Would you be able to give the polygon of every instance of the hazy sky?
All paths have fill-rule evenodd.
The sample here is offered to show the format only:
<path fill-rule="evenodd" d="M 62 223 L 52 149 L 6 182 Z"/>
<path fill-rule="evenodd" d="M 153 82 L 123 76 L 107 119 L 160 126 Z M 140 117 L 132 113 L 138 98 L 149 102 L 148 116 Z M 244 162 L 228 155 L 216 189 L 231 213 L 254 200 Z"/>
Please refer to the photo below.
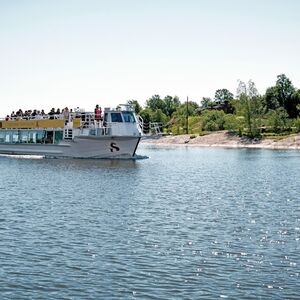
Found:
<path fill-rule="evenodd" d="M 296 0 L 140 0 L 0 0 L 0 115 L 3 116 L 16 109 L 44 109 L 69 107 L 73 108 L 78 106 L 92 111 L 96 103 L 103 107 L 113 106 L 131 99 L 138 100 L 143 106 L 147 98 L 155 94 L 178 96 L 183 103 L 188 95 L 189 99 L 200 103 L 201 97 L 213 97 L 216 89 L 226 88 L 235 94 L 238 79 L 245 81 L 253 79 L 260 93 L 264 93 L 267 87 L 274 85 L 278 74 L 285 73 L 292 81 L 296 87 L 300 88 L 300 1 Z"/>

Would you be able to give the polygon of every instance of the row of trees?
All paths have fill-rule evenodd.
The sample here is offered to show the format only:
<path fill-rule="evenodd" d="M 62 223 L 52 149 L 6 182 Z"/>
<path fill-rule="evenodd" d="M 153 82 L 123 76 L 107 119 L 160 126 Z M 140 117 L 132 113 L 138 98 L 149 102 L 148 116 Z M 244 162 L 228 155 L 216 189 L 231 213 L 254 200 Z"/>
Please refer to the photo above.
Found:
<path fill-rule="evenodd" d="M 181 103 L 178 97 L 167 96 L 162 99 L 159 95 L 155 95 L 148 99 L 144 108 L 135 99 L 127 102 L 134 104 L 136 112 L 141 115 L 145 123 L 154 122 L 162 124 L 166 131 L 172 131 L 173 133 L 210 131 L 226 129 L 241 134 L 245 134 L 252 137 L 267 133 L 268 132 L 279 133 L 293 130 L 300 131 L 300 122 L 299 118 L 300 108 L 300 90 L 294 87 L 291 81 L 285 74 L 277 75 L 276 84 L 266 90 L 264 95 L 259 94 L 253 81 L 243 82 L 239 80 L 236 97 L 227 89 L 218 89 L 215 93 L 214 99 L 203 97 L 201 102 L 187 101 Z"/>

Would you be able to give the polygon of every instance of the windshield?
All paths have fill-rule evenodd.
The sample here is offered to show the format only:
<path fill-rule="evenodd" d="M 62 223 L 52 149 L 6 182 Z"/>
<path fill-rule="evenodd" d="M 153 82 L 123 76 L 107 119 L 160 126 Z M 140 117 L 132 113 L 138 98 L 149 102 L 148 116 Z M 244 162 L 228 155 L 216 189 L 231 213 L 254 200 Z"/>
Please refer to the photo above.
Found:
<path fill-rule="evenodd" d="M 123 112 L 123 117 L 125 122 L 134 123 L 135 123 L 135 118 L 133 112 L 129 112 L 129 111 L 127 112 Z"/>

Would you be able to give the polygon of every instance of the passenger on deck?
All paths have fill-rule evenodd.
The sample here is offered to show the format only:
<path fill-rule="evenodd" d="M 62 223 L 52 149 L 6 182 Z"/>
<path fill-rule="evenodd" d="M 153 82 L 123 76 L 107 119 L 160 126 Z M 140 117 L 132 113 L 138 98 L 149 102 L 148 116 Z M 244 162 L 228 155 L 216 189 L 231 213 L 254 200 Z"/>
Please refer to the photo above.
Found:
<path fill-rule="evenodd" d="M 99 123 L 101 119 L 102 115 L 102 112 L 101 107 L 99 107 L 98 103 L 95 108 L 95 120 Z"/>
<path fill-rule="evenodd" d="M 27 120 L 28 118 L 28 112 L 26 109 L 22 115 L 22 118 L 20 119 L 24 119 Z"/>
<path fill-rule="evenodd" d="M 65 107 L 62 111 L 63 118 L 65 123 L 66 126 L 69 120 L 69 111 L 68 107 Z"/>
<path fill-rule="evenodd" d="M 37 114 L 37 110 L 35 108 L 31 114 L 32 119 L 36 119 L 35 118 Z"/>
<path fill-rule="evenodd" d="M 20 109 L 16 112 L 16 116 L 15 116 L 17 120 L 22 119 L 23 115 L 23 111 Z"/>
<path fill-rule="evenodd" d="M 36 112 L 35 119 L 42 119 L 42 116 L 40 111 L 38 109 Z"/>
<path fill-rule="evenodd" d="M 79 107 L 76 107 L 74 110 L 75 114 L 75 118 L 80 118 L 81 112 Z"/>
<path fill-rule="evenodd" d="M 69 111 L 68 107 L 65 107 L 62 111 L 64 119 L 67 120 L 68 120 L 69 116 Z"/>
<path fill-rule="evenodd" d="M 53 107 L 48 114 L 50 117 L 50 119 L 54 119 L 55 111 L 55 110 Z"/>
<path fill-rule="evenodd" d="M 60 118 L 61 113 L 59 108 L 58 107 L 55 113 L 57 118 Z"/>

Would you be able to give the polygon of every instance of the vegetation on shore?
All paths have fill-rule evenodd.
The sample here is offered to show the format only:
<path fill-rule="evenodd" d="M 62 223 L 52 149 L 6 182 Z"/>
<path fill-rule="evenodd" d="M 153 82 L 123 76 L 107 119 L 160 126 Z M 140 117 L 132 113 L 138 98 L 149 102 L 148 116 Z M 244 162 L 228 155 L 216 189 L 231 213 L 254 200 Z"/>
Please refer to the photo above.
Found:
<path fill-rule="evenodd" d="M 203 135 L 209 132 L 221 130 L 227 130 L 231 133 L 252 138 L 264 136 L 277 136 L 300 132 L 300 90 L 294 87 L 291 81 L 284 73 L 278 76 L 274 86 L 268 88 L 264 94 L 260 95 L 257 90 L 253 81 L 249 80 L 248 83 L 240 81 L 237 88 L 237 92 L 235 97 L 230 91 L 224 88 L 216 90 L 214 99 L 203 97 L 199 105 L 197 102 L 187 100 L 182 103 L 177 96 L 167 96 L 162 98 L 158 95 L 154 95 L 146 101 L 146 106 L 142 107 L 136 100 L 129 100 L 128 102 L 135 105 L 136 112 L 141 115 L 145 124 L 151 124 L 155 123 L 160 125 L 165 133 L 180 134 L 186 133 Z M 148 131 L 153 130 L 149 126 Z"/>

